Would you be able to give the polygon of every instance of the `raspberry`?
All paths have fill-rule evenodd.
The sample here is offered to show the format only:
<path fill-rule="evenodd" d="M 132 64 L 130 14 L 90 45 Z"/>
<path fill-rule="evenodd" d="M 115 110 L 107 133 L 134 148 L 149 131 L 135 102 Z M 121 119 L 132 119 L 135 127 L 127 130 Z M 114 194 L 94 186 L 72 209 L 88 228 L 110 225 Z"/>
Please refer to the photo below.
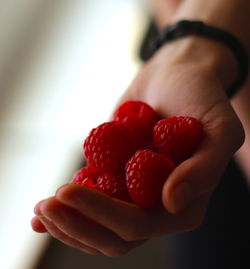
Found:
<path fill-rule="evenodd" d="M 172 159 L 177 163 L 179 163 L 190 157 L 194 153 L 198 146 L 202 138 L 203 133 L 203 129 L 201 123 L 196 119 L 192 117 L 181 116 L 179 117 L 173 117 L 162 120 L 157 123 L 154 128 L 154 141 L 156 145 L 160 152 L 164 153 Z"/>
<path fill-rule="evenodd" d="M 97 179 L 97 182 L 94 187 L 95 189 L 99 190 L 104 193 L 105 193 L 110 196 L 118 199 L 126 201 L 130 201 L 131 200 L 127 189 L 125 178 L 120 177 L 110 173 L 106 173 L 102 175 Z"/>
<path fill-rule="evenodd" d="M 134 138 L 137 143 L 138 147 L 140 147 L 148 143 L 152 139 L 153 135 L 153 128 L 156 123 L 160 118 L 160 116 L 150 106 L 143 102 L 139 101 L 129 101 L 124 103 L 119 107 L 117 109 L 114 113 L 113 120 L 120 122 L 127 126 L 133 133 Z"/>
<path fill-rule="evenodd" d="M 80 184 L 80 185 L 90 188 L 94 188 L 95 185 L 92 178 L 87 177 L 87 178 L 84 179 Z"/>
<path fill-rule="evenodd" d="M 84 179 L 87 178 L 91 178 L 95 181 L 99 175 L 96 170 L 92 167 L 91 167 L 87 166 L 89 167 L 85 167 L 75 173 L 71 182 L 75 184 L 81 184 Z"/>
<path fill-rule="evenodd" d="M 92 130 L 87 138 L 84 143 L 85 156 L 88 162 L 88 165 L 94 167 L 97 171 L 101 173 L 108 172 L 120 173 L 124 172 L 124 168 L 126 163 L 135 150 L 134 146 L 134 142 L 131 133 L 123 124 L 113 121 L 104 123 L 97 127 Z"/>
<path fill-rule="evenodd" d="M 138 150 L 132 157 L 128 162 L 126 166 L 126 181 L 129 193 L 132 199 L 135 203 L 141 207 L 146 208 L 151 208 L 161 204 L 161 196 L 162 188 L 164 184 L 168 177 L 175 167 L 175 165 L 173 161 L 163 154 L 155 153 L 147 148 L 143 150 Z"/>
<path fill-rule="evenodd" d="M 110 173 L 104 173 L 103 175 L 99 176 L 95 184 L 93 181 L 93 179 L 89 178 L 85 178 L 80 185 L 100 191 L 112 197 L 122 200 L 127 201 L 131 201 L 127 188 L 125 179 L 120 176 L 115 175 Z"/>

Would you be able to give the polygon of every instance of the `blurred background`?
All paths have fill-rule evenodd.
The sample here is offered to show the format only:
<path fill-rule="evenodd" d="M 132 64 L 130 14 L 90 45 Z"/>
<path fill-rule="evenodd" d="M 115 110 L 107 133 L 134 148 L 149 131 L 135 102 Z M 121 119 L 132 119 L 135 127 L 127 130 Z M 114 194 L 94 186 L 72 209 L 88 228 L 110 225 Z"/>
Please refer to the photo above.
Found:
<path fill-rule="evenodd" d="M 107 120 L 118 99 L 133 78 L 140 63 L 138 59 L 138 49 L 148 22 L 148 9 L 143 0 L 52 0 L 48 1 L 34 0 L 10 1 L 1 1 L 0 18 L 0 163 L 0 267 L 4 269 L 97 268 L 101 265 L 104 268 L 163 268 L 163 255 L 161 251 L 161 239 L 156 239 L 122 258 L 92 257 L 67 247 L 45 234 L 38 234 L 32 231 L 30 224 L 36 202 L 53 194 L 58 186 L 69 181 L 72 175 L 82 164 L 82 142 L 92 128 Z"/>

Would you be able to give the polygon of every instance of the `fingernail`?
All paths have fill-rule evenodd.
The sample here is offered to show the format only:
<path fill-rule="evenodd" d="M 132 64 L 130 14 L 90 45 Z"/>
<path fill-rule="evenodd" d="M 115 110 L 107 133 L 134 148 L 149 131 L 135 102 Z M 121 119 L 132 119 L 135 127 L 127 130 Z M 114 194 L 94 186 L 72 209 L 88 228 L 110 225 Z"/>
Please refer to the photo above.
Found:
<path fill-rule="evenodd" d="M 41 204 L 47 199 L 42 199 L 44 200 L 39 201 L 34 208 L 34 211 L 35 215 L 39 216 L 42 215 L 40 208 Z"/>
<path fill-rule="evenodd" d="M 38 216 L 42 215 L 41 214 L 40 208 L 40 204 L 39 203 L 35 206 L 34 210 L 34 213 Z"/>
<path fill-rule="evenodd" d="M 189 184 L 187 182 L 183 182 L 178 185 L 174 191 L 172 201 L 170 207 L 172 213 L 177 213 L 185 209 L 193 199 L 192 191 Z"/>

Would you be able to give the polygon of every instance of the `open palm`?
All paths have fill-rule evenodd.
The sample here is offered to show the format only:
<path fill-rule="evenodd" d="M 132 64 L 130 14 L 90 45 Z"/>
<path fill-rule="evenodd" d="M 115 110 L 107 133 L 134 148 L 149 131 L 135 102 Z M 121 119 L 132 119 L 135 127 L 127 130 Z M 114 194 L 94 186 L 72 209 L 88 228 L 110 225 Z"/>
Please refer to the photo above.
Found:
<path fill-rule="evenodd" d="M 122 255 L 149 239 L 153 237 L 192 230 L 200 225 L 206 212 L 208 201 L 220 178 L 228 162 L 234 153 L 243 143 L 244 135 L 242 127 L 225 94 L 225 87 L 212 68 L 202 64 L 194 64 L 185 60 L 181 60 L 171 50 L 161 51 L 150 60 L 140 71 L 120 101 L 135 100 L 140 100 L 149 104 L 165 117 L 187 115 L 200 119 L 204 127 L 205 137 L 196 153 L 178 166 L 169 177 L 162 190 L 162 208 L 144 210 L 132 204 L 111 198 L 97 191 L 72 184 L 67 184 L 58 189 L 55 195 L 38 203 L 35 209 L 36 216 L 32 222 L 34 226 L 41 222 L 52 236 L 73 247 L 78 248 L 85 252 L 94 254 L 101 253 L 111 256 L 117 256 Z"/>

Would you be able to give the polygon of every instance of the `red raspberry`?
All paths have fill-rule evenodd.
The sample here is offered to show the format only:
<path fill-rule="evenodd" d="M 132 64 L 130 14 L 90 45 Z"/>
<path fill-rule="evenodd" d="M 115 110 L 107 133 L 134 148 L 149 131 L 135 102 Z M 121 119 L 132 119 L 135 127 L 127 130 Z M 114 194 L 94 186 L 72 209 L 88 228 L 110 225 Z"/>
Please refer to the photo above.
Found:
<path fill-rule="evenodd" d="M 85 156 L 88 162 L 89 166 L 95 167 L 98 172 L 103 173 L 105 172 L 124 173 L 124 168 L 126 163 L 135 150 L 134 145 L 133 139 L 131 133 L 123 124 L 113 121 L 111 122 L 104 123 L 99 126 L 91 131 L 84 144 Z"/>
<path fill-rule="evenodd" d="M 154 141 L 156 145 L 160 152 L 164 153 L 172 159 L 177 163 L 179 163 L 190 157 L 194 153 L 198 146 L 201 141 L 203 133 L 203 129 L 201 123 L 196 119 L 192 117 L 181 116 L 179 117 L 173 117 L 162 120 L 157 123 L 154 128 Z"/>
<path fill-rule="evenodd" d="M 80 185 L 90 188 L 94 188 L 95 184 L 92 178 L 87 177 L 87 178 L 84 179 L 80 184 Z"/>
<path fill-rule="evenodd" d="M 99 175 L 96 170 L 92 167 L 88 167 L 90 166 L 86 167 L 85 167 L 75 173 L 71 182 L 75 184 L 81 184 L 84 179 L 87 178 L 92 178 L 95 182 L 96 180 Z"/>
<path fill-rule="evenodd" d="M 173 161 L 163 154 L 155 153 L 149 149 L 137 151 L 134 156 L 130 159 L 126 166 L 126 180 L 129 193 L 135 203 L 141 207 L 146 208 L 151 208 L 161 204 L 161 196 L 162 188 L 164 184 L 168 177 L 175 167 L 175 165 Z"/>
<path fill-rule="evenodd" d="M 127 201 L 131 201 L 127 188 L 125 178 L 110 173 L 106 173 L 100 176 L 99 176 L 95 184 L 91 178 L 85 178 L 80 185 L 100 191 L 112 197 L 122 200 Z"/>
<path fill-rule="evenodd" d="M 102 175 L 97 179 L 97 182 L 94 187 L 95 189 L 99 190 L 104 193 L 105 193 L 110 196 L 121 200 L 127 201 L 131 201 L 127 188 L 125 178 L 117 176 L 113 174 L 109 173 L 106 173 Z"/>
<path fill-rule="evenodd" d="M 129 101 L 124 103 L 119 107 L 117 109 L 114 113 L 113 120 L 120 122 L 127 126 L 133 133 L 134 139 L 136 140 L 138 147 L 146 144 L 152 139 L 153 135 L 153 128 L 156 123 L 161 117 L 147 104 L 143 102 L 139 101 Z"/>

